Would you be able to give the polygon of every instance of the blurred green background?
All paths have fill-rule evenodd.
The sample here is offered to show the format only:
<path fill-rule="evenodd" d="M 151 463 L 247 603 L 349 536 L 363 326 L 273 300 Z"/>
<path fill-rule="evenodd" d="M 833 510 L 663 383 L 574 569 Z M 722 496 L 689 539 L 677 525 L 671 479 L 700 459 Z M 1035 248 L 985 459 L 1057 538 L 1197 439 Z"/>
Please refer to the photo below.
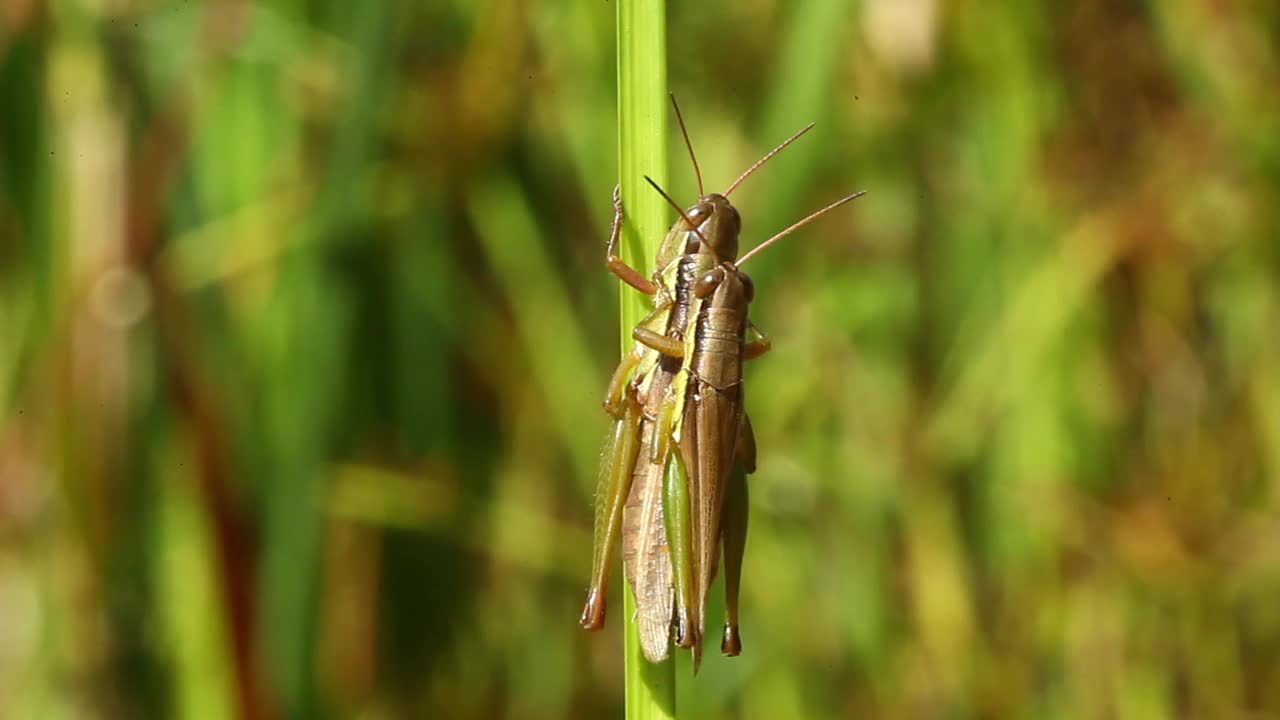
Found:
<path fill-rule="evenodd" d="M 612 2 L 8 1 L 0 5 L 0 716 L 7 718 L 591 718 L 621 716 L 621 588 L 615 572 L 610 626 L 593 636 L 576 626 L 589 568 L 594 467 L 607 423 L 598 403 L 618 352 L 617 281 L 602 267 L 617 160 Z M 671 86 L 681 100 L 709 187 L 720 188 L 773 144 L 811 120 L 819 126 L 740 189 L 745 248 L 847 191 L 870 193 L 754 260 L 755 318 L 776 349 L 748 369 L 748 400 L 760 446 L 744 580 L 743 657 L 710 657 L 695 680 L 684 656 L 677 673 L 682 716 L 762 718 L 1253 718 L 1280 717 L 1280 4 L 1264 1 L 940 3 L 936 0 L 674 2 L 669 12 Z M 697 190 L 672 123 L 672 191 L 683 201 Z"/>

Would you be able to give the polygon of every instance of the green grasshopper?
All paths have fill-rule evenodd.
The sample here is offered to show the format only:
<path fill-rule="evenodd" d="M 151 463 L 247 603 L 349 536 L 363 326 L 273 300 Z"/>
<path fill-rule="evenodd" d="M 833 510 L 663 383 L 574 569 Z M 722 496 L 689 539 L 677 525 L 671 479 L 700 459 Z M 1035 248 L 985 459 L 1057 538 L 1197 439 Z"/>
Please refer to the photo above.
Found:
<path fill-rule="evenodd" d="M 604 406 L 616 420 L 607 442 L 597 498 L 595 549 L 591 584 L 581 622 L 589 630 L 604 626 L 604 593 L 612 551 L 621 530 L 628 579 L 636 595 L 642 646 L 647 658 L 656 662 L 667 657 L 673 624 L 676 644 L 693 648 L 696 672 L 708 593 L 723 536 L 726 555 L 727 623 L 721 649 L 727 654 L 738 654 L 737 597 L 746 526 L 745 474 L 754 471 L 754 443 L 741 401 L 741 362 L 769 349 L 763 336 L 745 346 L 746 304 L 750 299 L 750 280 L 733 266 L 741 219 L 726 197 L 747 177 L 812 126 L 805 127 L 748 169 L 722 194 L 702 192 L 702 178 L 677 105 L 675 109 L 698 178 L 700 201 L 684 211 L 660 188 L 649 180 L 680 215 L 661 245 L 652 281 L 621 261 L 615 252 L 624 214 L 615 189 L 615 215 L 607 257 L 607 267 L 626 283 L 654 297 L 654 311 L 632 331 L 637 344 L 620 363 L 610 383 Z M 722 351 L 708 345 L 724 334 L 739 338 L 736 365 L 710 361 Z M 813 218 L 857 196 L 853 194 L 763 243 L 759 250 Z M 669 462 L 673 441 L 680 441 L 679 463 Z M 729 507 L 722 534 L 720 519 L 723 506 Z M 742 320 L 741 328 L 732 325 L 729 315 Z"/>

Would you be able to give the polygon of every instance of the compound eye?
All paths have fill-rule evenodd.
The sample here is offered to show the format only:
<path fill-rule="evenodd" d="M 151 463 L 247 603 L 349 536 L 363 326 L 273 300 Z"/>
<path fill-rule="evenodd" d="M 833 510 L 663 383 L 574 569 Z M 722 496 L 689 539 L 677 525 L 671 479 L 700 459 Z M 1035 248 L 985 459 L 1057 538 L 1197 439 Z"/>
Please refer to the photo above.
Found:
<path fill-rule="evenodd" d="M 754 298 L 754 284 L 750 277 L 744 273 L 738 272 L 743 286 L 745 299 L 750 304 Z"/>

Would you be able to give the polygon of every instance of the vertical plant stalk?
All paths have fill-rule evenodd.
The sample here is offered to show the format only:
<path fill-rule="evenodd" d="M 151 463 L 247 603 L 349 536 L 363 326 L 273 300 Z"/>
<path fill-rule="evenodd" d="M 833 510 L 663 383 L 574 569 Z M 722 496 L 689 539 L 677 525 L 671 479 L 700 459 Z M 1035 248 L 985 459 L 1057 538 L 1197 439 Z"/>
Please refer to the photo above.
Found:
<path fill-rule="evenodd" d="M 665 15 L 664 0 L 618 0 L 617 23 L 618 118 L 619 136 L 619 173 L 626 218 L 621 245 L 621 256 L 633 267 L 648 270 L 666 229 L 664 201 L 654 192 L 646 191 L 645 174 L 665 187 L 667 179 L 667 85 Z M 675 718 L 674 660 L 652 665 L 644 658 L 640 645 L 634 596 L 630 585 L 624 581 L 625 665 L 625 693 L 626 717 L 630 720 L 660 720 Z M 622 286 L 620 309 L 622 352 L 627 352 L 632 342 L 630 332 L 646 315 L 643 298 L 630 287 Z"/>

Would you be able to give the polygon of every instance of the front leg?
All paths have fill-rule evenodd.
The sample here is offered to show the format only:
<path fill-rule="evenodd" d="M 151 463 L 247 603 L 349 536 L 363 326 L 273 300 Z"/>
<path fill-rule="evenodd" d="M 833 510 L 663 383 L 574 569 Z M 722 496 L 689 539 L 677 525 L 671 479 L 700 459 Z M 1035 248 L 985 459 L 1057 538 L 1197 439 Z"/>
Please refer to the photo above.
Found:
<path fill-rule="evenodd" d="M 654 282 L 626 263 L 617 253 L 621 235 L 624 213 L 619 186 L 615 186 L 613 195 L 614 217 L 607 249 L 606 263 L 609 270 L 624 282 L 636 289 L 648 295 L 653 295 L 657 293 L 658 287 Z"/>

